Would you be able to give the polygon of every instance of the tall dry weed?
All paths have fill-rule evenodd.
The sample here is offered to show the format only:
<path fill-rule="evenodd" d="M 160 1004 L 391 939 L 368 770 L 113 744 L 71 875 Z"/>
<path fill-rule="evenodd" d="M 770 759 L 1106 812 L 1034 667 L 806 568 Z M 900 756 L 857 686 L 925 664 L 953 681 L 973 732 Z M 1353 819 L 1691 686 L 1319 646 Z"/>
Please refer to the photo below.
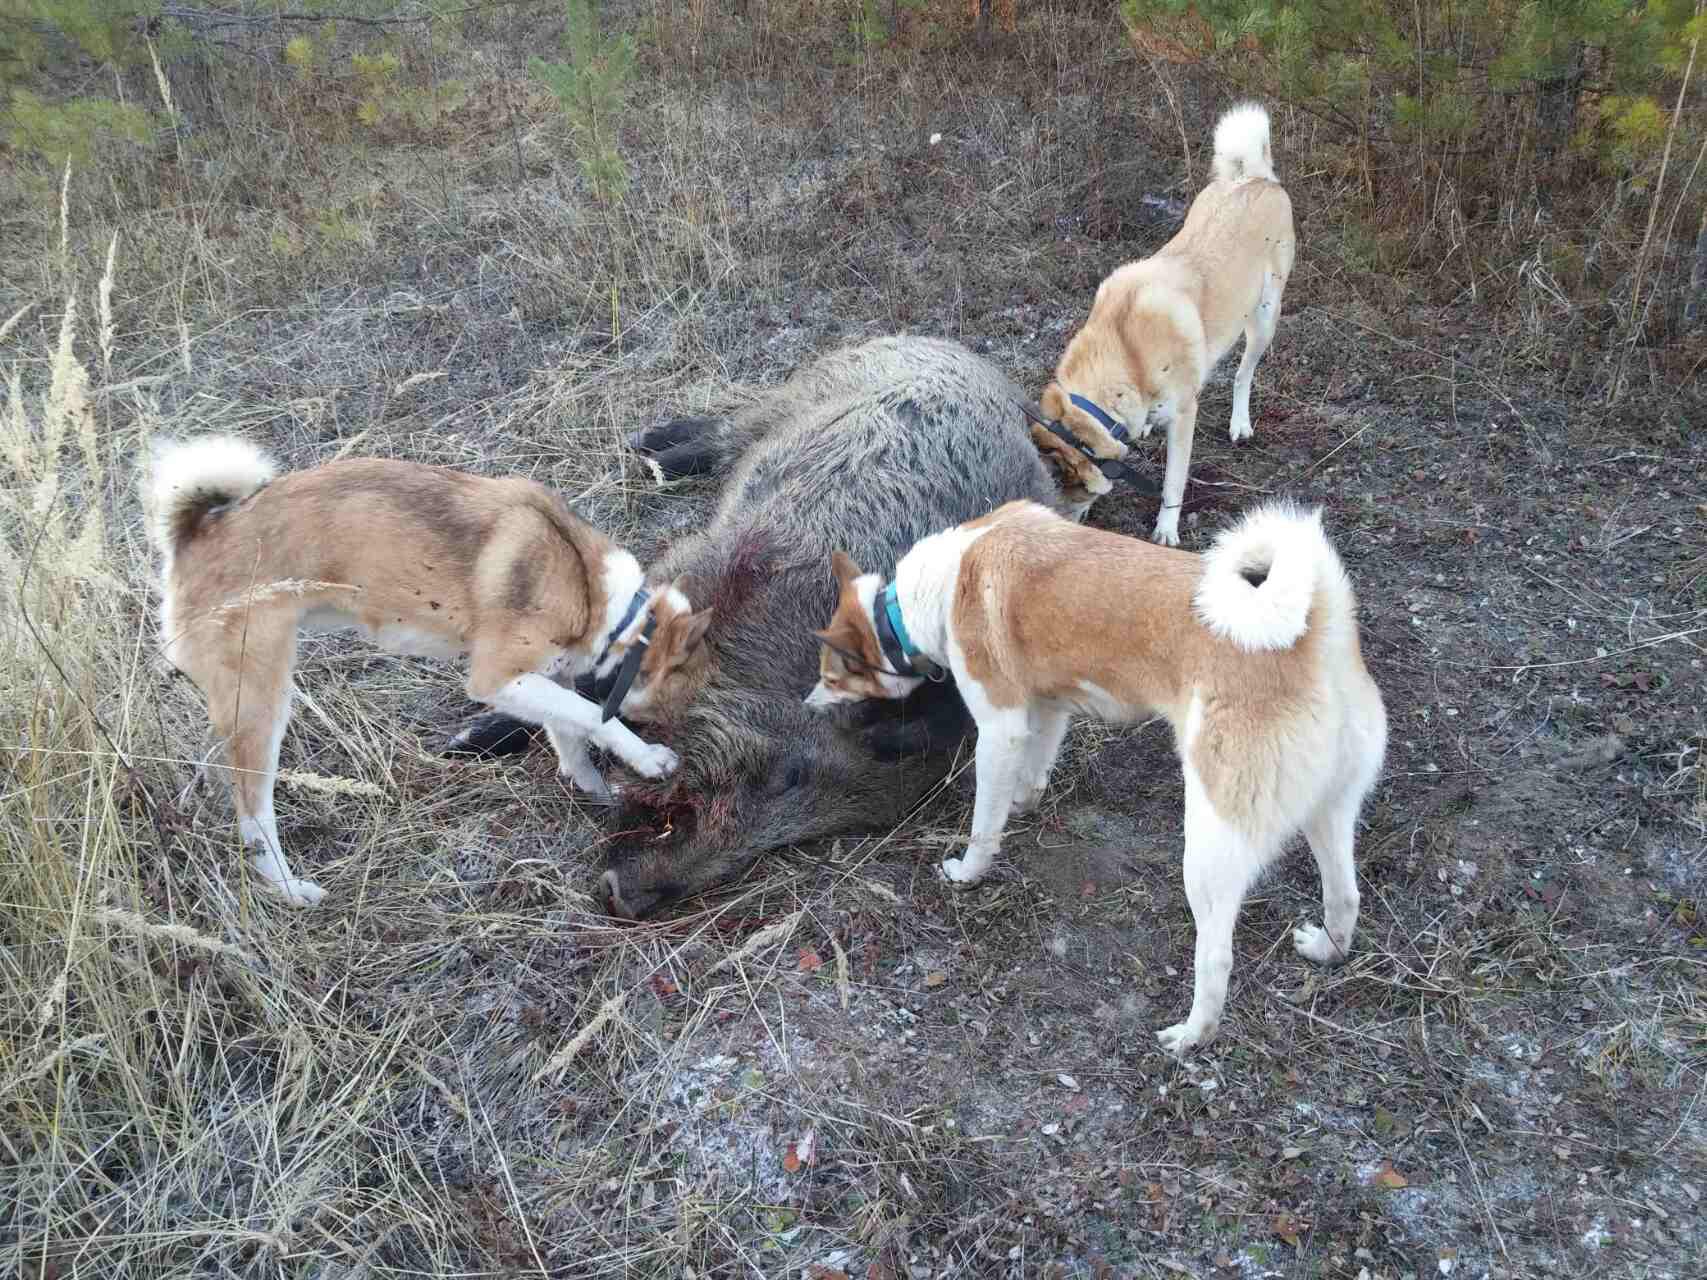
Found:
<path fill-rule="evenodd" d="M 102 418 L 102 400 L 80 351 L 80 308 L 72 288 L 45 361 L 10 360 L 0 412 L 0 574 L 7 598 L 0 608 L 0 954 L 0 1109 L 0 1202 L 7 1205 L 7 1229 L 0 1241 L 0 1275 L 168 1273 L 214 1250 L 207 1237 L 284 1238 L 269 1226 L 215 1219 L 196 1205 L 242 1138 L 218 1129 L 218 1090 L 195 1084 L 209 1066 L 232 1069 L 218 1029 L 280 1024 L 252 955 L 238 940 L 240 918 L 217 910 L 196 914 L 148 887 L 163 858 L 181 846 L 146 709 L 151 702 L 127 545 L 111 536 L 124 486 L 113 483 L 131 432 Z M 116 341 L 111 307 L 118 252 L 114 243 L 97 289 L 100 368 L 111 369 Z M 275 1036 L 277 1053 L 308 1054 L 306 1036 L 283 1028 Z M 183 979 L 192 974 L 218 975 L 217 990 L 196 993 Z"/>

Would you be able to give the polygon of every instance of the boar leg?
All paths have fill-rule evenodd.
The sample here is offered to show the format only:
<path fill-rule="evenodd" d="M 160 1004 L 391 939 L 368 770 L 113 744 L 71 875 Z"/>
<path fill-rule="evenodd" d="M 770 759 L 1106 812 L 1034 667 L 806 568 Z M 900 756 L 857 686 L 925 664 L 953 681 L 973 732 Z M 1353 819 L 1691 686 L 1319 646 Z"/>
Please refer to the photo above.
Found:
<path fill-rule="evenodd" d="M 762 405 L 750 408 L 736 419 L 727 421 L 709 417 L 680 418 L 629 436 L 630 445 L 654 463 L 667 479 L 714 474 L 732 469 L 750 449 L 780 424 L 773 413 L 767 415 Z"/>
<path fill-rule="evenodd" d="M 468 755 L 483 758 L 492 758 L 524 752 L 534 746 L 539 733 L 539 727 L 500 713 L 492 712 L 473 717 L 445 743 L 440 752 L 446 755 Z"/>
<path fill-rule="evenodd" d="M 667 480 L 714 473 L 725 468 L 745 446 L 746 441 L 734 441 L 726 424 L 719 419 L 708 417 L 690 417 L 677 419 L 634 433 L 628 441 L 635 450 L 652 461 Z"/>
<path fill-rule="evenodd" d="M 632 433 L 627 439 L 630 446 L 643 455 L 652 456 L 680 447 L 708 434 L 714 434 L 721 425 L 718 419 L 710 417 L 683 417 Z"/>
<path fill-rule="evenodd" d="M 541 734 L 540 726 L 496 711 L 489 711 L 471 718 L 441 747 L 441 754 L 489 759 L 526 752 L 536 745 Z M 572 687 L 584 697 L 592 699 L 595 680 L 590 674 L 577 679 Z"/>
<path fill-rule="evenodd" d="M 973 728 L 972 718 L 953 683 L 925 684 L 913 695 L 899 704 L 872 702 L 868 705 L 895 709 L 888 715 L 860 733 L 860 738 L 867 751 L 878 761 L 889 763 L 908 757 L 952 750 Z"/>

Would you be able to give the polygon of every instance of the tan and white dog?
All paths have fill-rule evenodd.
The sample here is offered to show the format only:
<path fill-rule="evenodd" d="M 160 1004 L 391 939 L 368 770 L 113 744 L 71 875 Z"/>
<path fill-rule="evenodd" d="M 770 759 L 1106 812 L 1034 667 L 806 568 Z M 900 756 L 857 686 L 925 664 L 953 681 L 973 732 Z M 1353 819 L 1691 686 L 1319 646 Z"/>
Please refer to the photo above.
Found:
<path fill-rule="evenodd" d="M 391 652 L 470 659 L 466 688 L 469 697 L 546 729 L 564 776 L 595 799 L 608 802 L 612 792 L 586 753 L 591 740 L 646 778 L 666 777 L 679 763 L 668 747 L 647 743 L 613 716 L 617 708 L 635 713 L 706 658 L 702 641 L 710 612 L 695 613 L 677 585 L 649 588 L 634 557 L 576 516 L 550 491 L 531 480 L 483 478 L 447 469 L 379 459 L 349 459 L 278 477 L 270 458 L 243 441 L 225 436 L 156 446 L 142 485 L 150 535 L 163 557 L 161 633 L 165 657 L 202 689 L 215 732 L 224 739 L 239 830 L 257 872 L 293 905 L 310 907 L 324 896 L 321 887 L 294 874 L 279 843 L 273 798 L 280 746 L 290 715 L 292 676 L 299 630 L 357 628 Z M 599 706 L 560 684 L 593 671 L 604 677 L 621 670 L 631 683 Z"/>
<path fill-rule="evenodd" d="M 941 865 L 948 880 L 970 885 L 987 873 L 1011 812 L 1030 809 L 1041 798 L 1073 712 L 1124 722 L 1160 713 L 1172 725 L 1184 776 L 1184 881 L 1196 928 L 1194 995 L 1188 1019 L 1158 1034 L 1164 1048 L 1179 1056 L 1215 1035 L 1226 998 L 1236 917 L 1247 888 L 1299 830 L 1306 834 L 1322 878 L 1325 928 L 1308 923 L 1293 933 L 1298 954 L 1323 965 L 1346 957 L 1360 908 L 1353 859 L 1355 819 L 1381 768 L 1387 734 L 1383 702 L 1360 657 L 1354 592 L 1316 513 L 1276 504 L 1253 511 L 1201 557 L 1082 526 L 1035 503 L 1014 502 L 986 517 L 923 539 L 900 561 L 888 586 L 837 552 L 838 607 L 821 633 L 821 679 L 806 701 L 817 708 L 859 699 L 905 697 L 937 666 L 951 673 L 978 727 L 975 804 L 969 848 Z"/>
<path fill-rule="evenodd" d="M 1272 169 L 1269 116 L 1259 104 L 1243 104 L 1221 115 L 1214 132 L 1213 179 L 1195 198 L 1178 233 L 1151 257 L 1119 267 L 1099 285 L 1087 322 L 1071 340 L 1039 402 L 1044 417 L 1060 422 L 1102 459 L 1125 458 L 1131 433 L 1143 437 L 1158 422 L 1167 430 L 1167 457 L 1155 541 L 1178 545 L 1178 523 L 1189 467 L 1199 394 L 1208 375 L 1243 331 L 1246 345 L 1234 379 L 1230 434 L 1235 442 L 1251 436 L 1250 395 L 1253 372 L 1273 339 L 1294 257 L 1295 238 L 1290 199 Z M 1091 462 L 1039 426 L 1032 438 L 1067 473 L 1069 494 L 1081 510 L 1112 484 Z"/>

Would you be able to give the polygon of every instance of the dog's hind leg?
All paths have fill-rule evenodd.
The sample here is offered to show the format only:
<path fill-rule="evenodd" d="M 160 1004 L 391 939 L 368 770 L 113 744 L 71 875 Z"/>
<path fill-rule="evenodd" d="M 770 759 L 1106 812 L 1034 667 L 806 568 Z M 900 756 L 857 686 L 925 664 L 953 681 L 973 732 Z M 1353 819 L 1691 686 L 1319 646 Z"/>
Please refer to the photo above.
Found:
<path fill-rule="evenodd" d="M 1356 882 L 1353 852 L 1356 820 L 1362 795 L 1349 789 L 1324 804 L 1305 825 L 1305 833 L 1316 860 L 1322 883 L 1325 928 L 1311 923 L 1294 930 L 1294 945 L 1299 955 L 1317 964 L 1332 965 L 1343 962 L 1349 954 L 1359 913 L 1360 897 Z"/>
<path fill-rule="evenodd" d="M 1284 282 L 1273 270 L 1267 270 L 1257 304 L 1248 318 L 1244 333 L 1245 347 L 1234 380 L 1232 409 L 1230 423 L 1230 438 L 1236 442 L 1250 437 L 1253 433 L 1250 411 L 1250 395 L 1254 372 L 1273 339 L 1279 319 Z"/>
<path fill-rule="evenodd" d="M 1184 884 L 1194 920 L 1195 938 L 1192 1005 L 1187 1020 L 1157 1033 L 1162 1048 L 1179 1059 L 1217 1034 L 1230 980 L 1234 928 L 1244 895 L 1265 861 L 1265 852 L 1214 811 L 1193 768 L 1186 766 Z"/>
<path fill-rule="evenodd" d="M 1013 812 L 1023 814 L 1032 811 L 1041 800 L 1070 723 L 1070 712 L 1054 702 L 1040 705 L 1033 718 Z"/>
<path fill-rule="evenodd" d="M 280 745 L 290 718 L 291 674 L 296 648 L 296 618 L 292 615 L 258 616 L 229 623 L 217 664 L 204 683 L 199 672 L 190 672 L 207 692 L 210 715 L 215 732 L 226 740 L 226 761 L 241 838 L 250 851 L 252 868 L 293 907 L 315 906 L 325 895 L 317 883 L 296 877 L 283 852 L 273 806 Z"/>

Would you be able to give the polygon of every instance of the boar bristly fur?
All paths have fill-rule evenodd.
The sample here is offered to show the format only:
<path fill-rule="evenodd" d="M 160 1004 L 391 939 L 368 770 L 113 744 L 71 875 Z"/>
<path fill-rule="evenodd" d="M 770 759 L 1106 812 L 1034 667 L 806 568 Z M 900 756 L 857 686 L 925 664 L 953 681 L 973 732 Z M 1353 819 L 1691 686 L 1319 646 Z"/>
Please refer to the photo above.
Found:
<path fill-rule="evenodd" d="M 667 550 L 653 571 L 661 578 L 682 578 L 694 600 L 711 608 L 709 669 L 690 704 L 658 719 L 656 726 L 683 758 L 670 781 L 630 788 L 615 829 L 635 833 L 614 844 L 605 881 L 612 910 L 634 918 L 742 874 L 763 851 L 842 833 L 881 830 L 899 821 L 945 773 L 971 724 L 952 684 L 926 684 L 910 698 L 830 721 L 801 705 L 817 677 L 818 644 L 812 630 L 835 603 L 832 551 L 841 548 L 874 572 L 886 573 L 919 538 L 1023 497 L 1056 504 L 1056 486 L 1030 439 L 1016 386 L 991 364 L 952 341 L 891 336 L 818 358 L 727 422 L 701 419 L 674 422 L 634 441 L 671 475 L 732 470 L 710 526 Z"/>

